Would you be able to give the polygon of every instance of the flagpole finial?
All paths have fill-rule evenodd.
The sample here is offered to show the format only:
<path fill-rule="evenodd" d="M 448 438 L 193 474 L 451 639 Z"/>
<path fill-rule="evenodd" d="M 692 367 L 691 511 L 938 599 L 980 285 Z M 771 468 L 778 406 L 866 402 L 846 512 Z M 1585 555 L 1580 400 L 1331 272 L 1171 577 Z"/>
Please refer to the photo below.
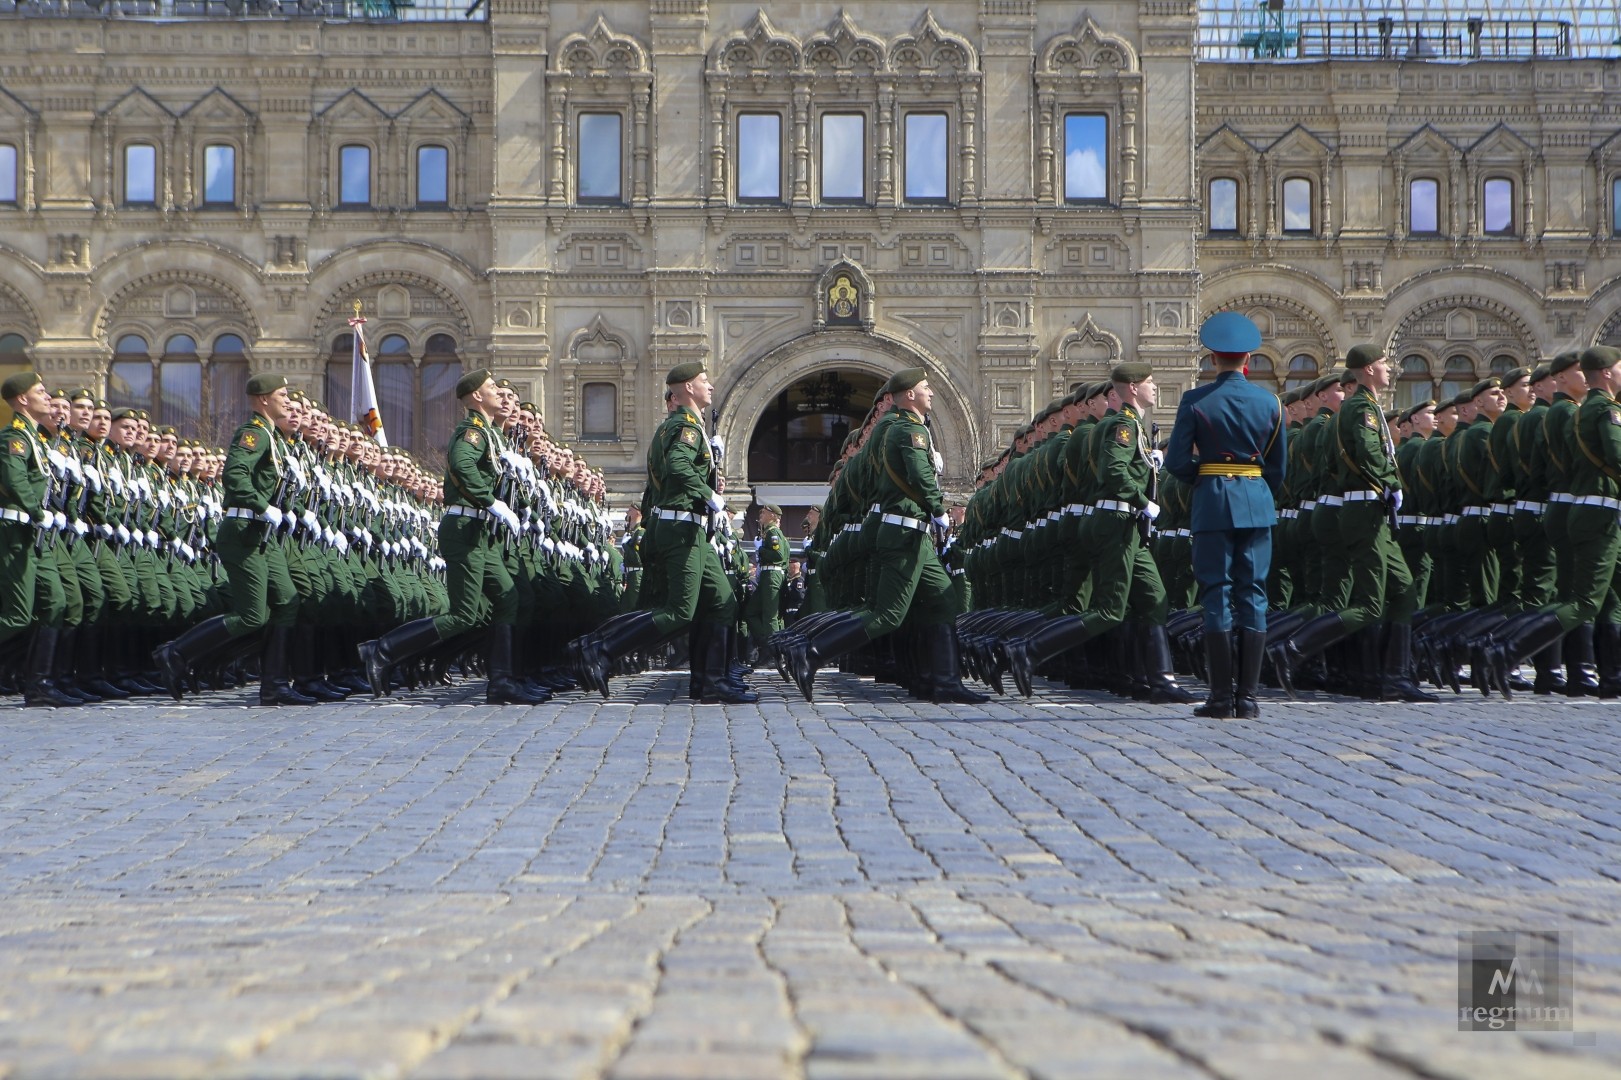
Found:
<path fill-rule="evenodd" d="M 353 301 L 353 306 L 354 318 L 360 319 L 363 307 L 363 302 L 358 298 Z"/>

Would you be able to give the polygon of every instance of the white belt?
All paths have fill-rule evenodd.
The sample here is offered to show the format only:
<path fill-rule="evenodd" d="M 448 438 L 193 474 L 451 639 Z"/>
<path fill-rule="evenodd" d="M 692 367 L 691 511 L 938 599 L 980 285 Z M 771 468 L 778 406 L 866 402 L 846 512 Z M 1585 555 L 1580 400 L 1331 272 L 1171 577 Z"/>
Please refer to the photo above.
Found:
<path fill-rule="evenodd" d="M 1346 500 L 1342 497 L 1338 496 L 1321 496 L 1316 501 L 1316 506 L 1320 508 L 1327 507 L 1335 507 L 1340 506 Z"/>
<path fill-rule="evenodd" d="M 662 508 L 654 508 L 654 515 L 661 519 L 694 523 L 698 523 L 704 520 L 702 516 L 696 513 L 670 510 Z"/>
<path fill-rule="evenodd" d="M 1002 534 L 1010 539 L 1017 540 L 1021 539 L 1023 534 L 1023 530 L 1014 530 L 1003 527 Z"/>
<path fill-rule="evenodd" d="M 1308 512 L 1316 508 L 1317 503 L 1317 499 L 1303 501 L 1299 509 L 1301 513 Z"/>
<path fill-rule="evenodd" d="M 1300 510 L 1292 508 L 1278 510 L 1278 515 L 1281 520 L 1292 520 L 1297 518 Z"/>
<path fill-rule="evenodd" d="M 1543 513 L 1546 509 L 1546 503 L 1542 502 L 1527 500 L 1519 500 L 1514 505 L 1514 510 L 1533 513 Z"/>
<path fill-rule="evenodd" d="M 1512 513 L 1514 504 L 1510 503 L 1495 503 L 1491 505 L 1490 513 L 1495 514 L 1507 514 Z"/>
<path fill-rule="evenodd" d="M 918 531 L 924 531 L 927 527 L 927 523 L 921 520 L 896 514 L 882 514 L 881 521 L 886 524 L 891 524 Z"/>
<path fill-rule="evenodd" d="M 1050 511 L 1045 520 L 1048 522 L 1056 522 L 1060 520 L 1063 515 L 1062 511 Z"/>
<path fill-rule="evenodd" d="M 224 511 L 227 518 L 258 520 L 263 520 L 262 514 L 256 512 L 245 508 L 233 507 Z"/>
<path fill-rule="evenodd" d="M 1360 489 L 1343 494 L 1341 498 L 1344 503 L 1371 501 L 1379 501 L 1382 497 L 1381 493 L 1373 490 Z"/>
<path fill-rule="evenodd" d="M 1187 529 L 1176 529 L 1165 533 L 1164 535 L 1174 538 L 1191 538 L 1191 530 Z"/>
<path fill-rule="evenodd" d="M 1033 530 L 1045 527 L 1049 521 L 1044 517 L 1026 522 L 1025 531 Z"/>
<path fill-rule="evenodd" d="M 1084 516 L 1092 513 L 1092 508 L 1089 504 L 1073 503 L 1065 506 L 1062 512 L 1063 514 L 1073 516 Z"/>
<path fill-rule="evenodd" d="M 1458 523 L 1460 519 L 1460 515 L 1452 514 L 1442 515 L 1442 524 L 1451 525 Z"/>
<path fill-rule="evenodd" d="M 1471 505 L 1463 508 L 1460 517 L 1487 516 L 1490 512 L 1489 506 Z"/>
<path fill-rule="evenodd" d="M 1111 500 L 1101 500 L 1094 504 L 1095 509 L 1101 511 L 1109 511 L 1132 514 L 1136 513 L 1136 508 L 1127 503 Z"/>
<path fill-rule="evenodd" d="M 1398 526 L 1415 526 L 1422 523 L 1421 517 L 1415 515 L 1397 515 L 1396 522 Z"/>
<path fill-rule="evenodd" d="M 874 514 L 882 514 L 882 509 L 881 504 L 874 503 L 870 506 L 869 513 Z"/>
<path fill-rule="evenodd" d="M 1621 511 L 1621 499 L 1595 495 L 1572 497 L 1573 505 L 1600 506 L 1613 510 Z"/>
<path fill-rule="evenodd" d="M 0 509 L 0 520 L 9 521 L 24 524 L 32 524 L 33 519 L 31 515 L 25 511 L 12 509 Z"/>
<path fill-rule="evenodd" d="M 486 511 L 477 508 L 458 505 L 453 505 L 446 508 L 445 513 L 446 516 L 460 516 L 473 517 L 477 518 L 486 516 Z"/>
<path fill-rule="evenodd" d="M 1574 501 L 1575 497 L 1568 493 L 1552 493 L 1548 499 L 1548 503 L 1570 503 Z"/>

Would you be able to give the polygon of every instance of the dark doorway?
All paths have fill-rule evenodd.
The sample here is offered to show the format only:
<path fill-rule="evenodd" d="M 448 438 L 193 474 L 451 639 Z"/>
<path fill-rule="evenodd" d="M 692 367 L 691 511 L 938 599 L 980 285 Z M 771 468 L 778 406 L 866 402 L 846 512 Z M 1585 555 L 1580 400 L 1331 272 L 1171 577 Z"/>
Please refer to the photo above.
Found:
<path fill-rule="evenodd" d="M 834 368 L 804 378 L 777 395 L 752 432 L 748 455 L 748 474 L 751 483 L 794 482 L 824 483 L 847 434 L 861 424 L 883 380 L 861 371 Z"/>

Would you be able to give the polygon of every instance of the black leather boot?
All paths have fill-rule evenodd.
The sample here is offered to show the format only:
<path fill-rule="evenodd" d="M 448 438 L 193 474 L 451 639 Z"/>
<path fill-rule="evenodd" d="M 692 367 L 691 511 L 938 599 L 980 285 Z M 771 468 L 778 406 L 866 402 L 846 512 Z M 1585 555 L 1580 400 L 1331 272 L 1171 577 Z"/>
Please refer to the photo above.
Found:
<path fill-rule="evenodd" d="M 1600 680 L 1599 687 L 1599 697 L 1603 699 L 1614 699 L 1621 696 L 1621 624 L 1602 622 L 1595 626 L 1595 653 Z"/>
<path fill-rule="evenodd" d="M 1267 631 L 1244 630 L 1237 633 L 1237 674 L 1234 695 L 1234 717 L 1238 719 L 1257 719 L 1260 713 L 1257 695 L 1263 662 L 1266 654 Z"/>
<path fill-rule="evenodd" d="M 1350 634 L 1338 612 L 1319 616 L 1302 625 L 1296 632 L 1283 640 L 1269 644 L 1267 651 L 1281 686 L 1292 699 L 1300 700 L 1294 684 L 1294 674 L 1298 667 L 1306 658 L 1314 655 Z"/>
<path fill-rule="evenodd" d="M 1505 698 L 1512 698 L 1512 692 L 1509 682 L 1510 671 L 1526 658 L 1558 642 L 1566 633 L 1553 612 L 1539 612 L 1528 622 L 1521 624 L 1511 637 L 1492 641 L 1484 650 L 1491 685 L 1500 690 Z"/>
<path fill-rule="evenodd" d="M 193 664 L 232 640 L 232 636 L 226 626 L 225 616 L 221 615 L 205 620 L 154 651 L 153 656 L 165 687 L 176 701 L 181 700 L 183 682 Z"/>
<path fill-rule="evenodd" d="M 79 656 L 80 683 L 86 688 L 105 700 L 125 700 L 131 697 L 129 693 L 107 680 L 104 658 L 104 644 L 107 633 L 106 626 L 95 625 L 81 628 Z"/>
<path fill-rule="evenodd" d="M 441 638 L 432 617 L 414 620 L 404 624 L 371 641 L 360 643 L 358 652 L 375 698 L 390 694 L 392 667 L 438 643 Z"/>
<path fill-rule="evenodd" d="M 948 622 L 921 628 L 920 632 L 926 652 L 929 674 L 928 699 L 936 703 L 977 705 L 987 703 L 988 698 L 963 686 L 961 680 L 959 647 L 954 626 Z"/>
<path fill-rule="evenodd" d="M 313 705 L 319 703 L 318 699 L 302 694 L 291 686 L 289 679 L 290 662 L 289 657 L 291 639 L 294 628 L 283 626 L 267 627 L 261 663 L 259 705 L 264 706 L 297 705 Z"/>
<path fill-rule="evenodd" d="M 1533 686 L 1533 693 L 1540 695 L 1548 695 L 1563 692 L 1567 683 L 1561 665 L 1562 661 L 1560 650 L 1556 644 L 1541 651 L 1533 657 L 1536 674 Z"/>
<path fill-rule="evenodd" d="M 36 628 L 28 656 L 24 681 L 24 705 L 32 707 L 73 707 L 80 704 L 78 699 L 64 694 L 56 687 L 51 677 L 59 629 L 41 625 Z"/>
<path fill-rule="evenodd" d="M 658 631 L 652 612 L 636 611 L 612 618 L 595 632 L 576 639 L 569 645 L 571 669 L 581 685 L 598 691 L 605 699 L 608 695 L 608 680 L 614 660 L 621 656 L 657 645 L 664 636 Z M 694 662 L 702 663 L 702 657 L 697 657 Z"/>
<path fill-rule="evenodd" d="M 1389 636 L 1384 657 L 1381 700 L 1412 702 L 1435 702 L 1439 700 L 1437 696 L 1423 691 L 1412 678 L 1411 667 L 1412 624 L 1393 624 L 1388 629 Z"/>
<path fill-rule="evenodd" d="M 1149 688 L 1149 704 L 1190 704 L 1198 701 L 1197 696 L 1176 683 L 1173 673 L 1173 661 L 1166 629 L 1163 624 L 1147 623 L 1139 627 L 1139 645 L 1144 678 Z"/>
<path fill-rule="evenodd" d="M 707 670 L 709 637 L 715 628 L 708 622 L 695 622 L 688 634 L 688 649 L 691 660 L 688 687 L 688 697 L 698 702 L 703 696 Z"/>
<path fill-rule="evenodd" d="M 801 642 L 790 645 L 788 652 L 788 662 L 796 684 L 808 702 L 814 701 L 814 677 L 819 667 L 845 653 L 868 644 L 871 640 L 861 619 L 848 612 L 840 612 L 838 618 L 823 624 L 814 636 Z"/>
<path fill-rule="evenodd" d="M 1231 718 L 1234 714 L 1235 704 L 1233 638 L 1229 632 L 1206 630 L 1203 635 L 1203 642 L 1207 679 L 1210 690 L 1207 700 L 1193 710 L 1196 716 L 1219 719 Z"/>
<path fill-rule="evenodd" d="M 1589 623 L 1574 628 L 1565 636 L 1563 648 L 1567 679 L 1564 695 L 1572 697 L 1596 696 L 1599 692 L 1599 680 L 1596 668 L 1594 650 L 1594 626 Z"/>
<path fill-rule="evenodd" d="M 1089 636 L 1084 620 L 1079 616 L 1064 616 L 1046 621 L 1027 634 L 1007 640 L 1000 647 L 1006 662 L 1005 667 L 1010 672 L 1021 695 L 1028 698 L 1033 694 L 1032 679 L 1035 668 L 1049 658 L 1084 642 Z"/>
<path fill-rule="evenodd" d="M 53 655 L 52 681 L 58 692 L 68 697 L 77 699 L 78 704 L 95 704 L 103 701 L 100 697 L 78 687 L 72 675 L 75 650 L 78 634 L 78 626 L 62 628 L 59 632 Z"/>
<path fill-rule="evenodd" d="M 486 704 L 538 705 L 550 700 L 551 694 L 542 688 L 529 686 L 514 677 L 513 660 L 513 639 L 514 627 L 510 624 L 491 625 L 488 638 L 488 680 L 486 696 Z"/>
<path fill-rule="evenodd" d="M 701 684 L 698 700 L 700 704 L 752 704 L 758 701 L 758 695 L 733 679 L 731 668 L 731 637 L 722 625 L 709 624 L 703 636 L 704 647 L 701 662 L 695 660 L 694 669 L 701 672 Z"/>

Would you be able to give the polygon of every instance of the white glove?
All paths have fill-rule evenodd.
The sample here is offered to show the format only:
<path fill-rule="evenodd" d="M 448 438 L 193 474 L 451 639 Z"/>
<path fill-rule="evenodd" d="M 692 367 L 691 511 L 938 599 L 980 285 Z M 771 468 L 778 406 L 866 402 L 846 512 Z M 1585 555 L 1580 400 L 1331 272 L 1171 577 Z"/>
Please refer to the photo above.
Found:
<path fill-rule="evenodd" d="M 1164 460 L 1163 452 L 1157 449 L 1149 451 L 1148 455 L 1149 459 L 1155 468 L 1162 468 Z"/>
<path fill-rule="evenodd" d="M 194 562 L 196 558 L 196 553 L 189 545 L 182 541 L 178 545 L 178 549 L 187 562 Z"/>
<path fill-rule="evenodd" d="M 335 544 L 338 550 L 342 554 L 347 554 L 349 549 L 349 544 L 347 538 L 340 533 L 335 533 Z"/>
<path fill-rule="evenodd" d="M 1403 501 L 1403 494 L 1401 490 L 1395 490 L 1390 493 L 1393 511 L 1399 512 Z"/>
<path fill-rule="evenodd" d="M 271 524 L 273 528 L 279 527 L 283 520 L 283 515 L 279 508 L 273 505 L 270 505 L 265 508 L 264 515 L 265 520 Z"/>
<path fill-rule="evenodd" d="M 89 525 L 85 522 L 81 520 L 72 522 L 72 529 L 78 536 L 83 537 L 89 532 Z"/>
<path fill-rule="evenodd" d="M 942 530 L 949 529 L 951 523 L 948 515 L 944 514 L 934 516 L 931 520 L 932 525 L 937 528 Z"/>
<path fill-rule="evenodd" d="M 943 473 L 944 467 L 943 457 L 939 451 L 932 452 L 932 461 L 934 469 L 936 473 Z"/>
<path fill-rule="evenodd" d="M 725 501 L 720 495 L 712 493 L 705 504 L 712 513 L 719 513 L 725 510 L 726 505 Z"/>
<path fill-rule="evenodd" d="M 126 526 L 119 524 L 116 529 L 116 534 L 120 542 L 127 545 L 132 539 L 132 535 Z"/>
<path fill-rule="evenodd" d="M 1160 512 L 1160 507 L 1157 503 L 1150 501 L 1141 513 L 1148 521 L 1152 522 L 1156 520 Z"/>
<path fill-rule="evenodd" d="M 518 518 L 508 505 L 502 500 L 496 499 L 488 508 L 489 512 L 511 531 L 517 532 L 519 528 Z"/>
<path fill-rule="evenodd" d="M 146 533 L 148 545 L 154 550 L 158 550 L 161 547 L 162 539 L 159 533 L 155 530 L 151 530 Z"/>
<path fill-rule="evenodd" d="M 98 534 L 103 540 L 113 538 L 115 532 L 112 526 L 105 524 L 99 524 L 96 528 Z"/>
<path fill-rule="evenodd" d="M 320 536 L 322 531 L 319 519 L 312 509 L 306 509 L 302 514 L 300 519 L 307 531 L 313 536 Z"/>

